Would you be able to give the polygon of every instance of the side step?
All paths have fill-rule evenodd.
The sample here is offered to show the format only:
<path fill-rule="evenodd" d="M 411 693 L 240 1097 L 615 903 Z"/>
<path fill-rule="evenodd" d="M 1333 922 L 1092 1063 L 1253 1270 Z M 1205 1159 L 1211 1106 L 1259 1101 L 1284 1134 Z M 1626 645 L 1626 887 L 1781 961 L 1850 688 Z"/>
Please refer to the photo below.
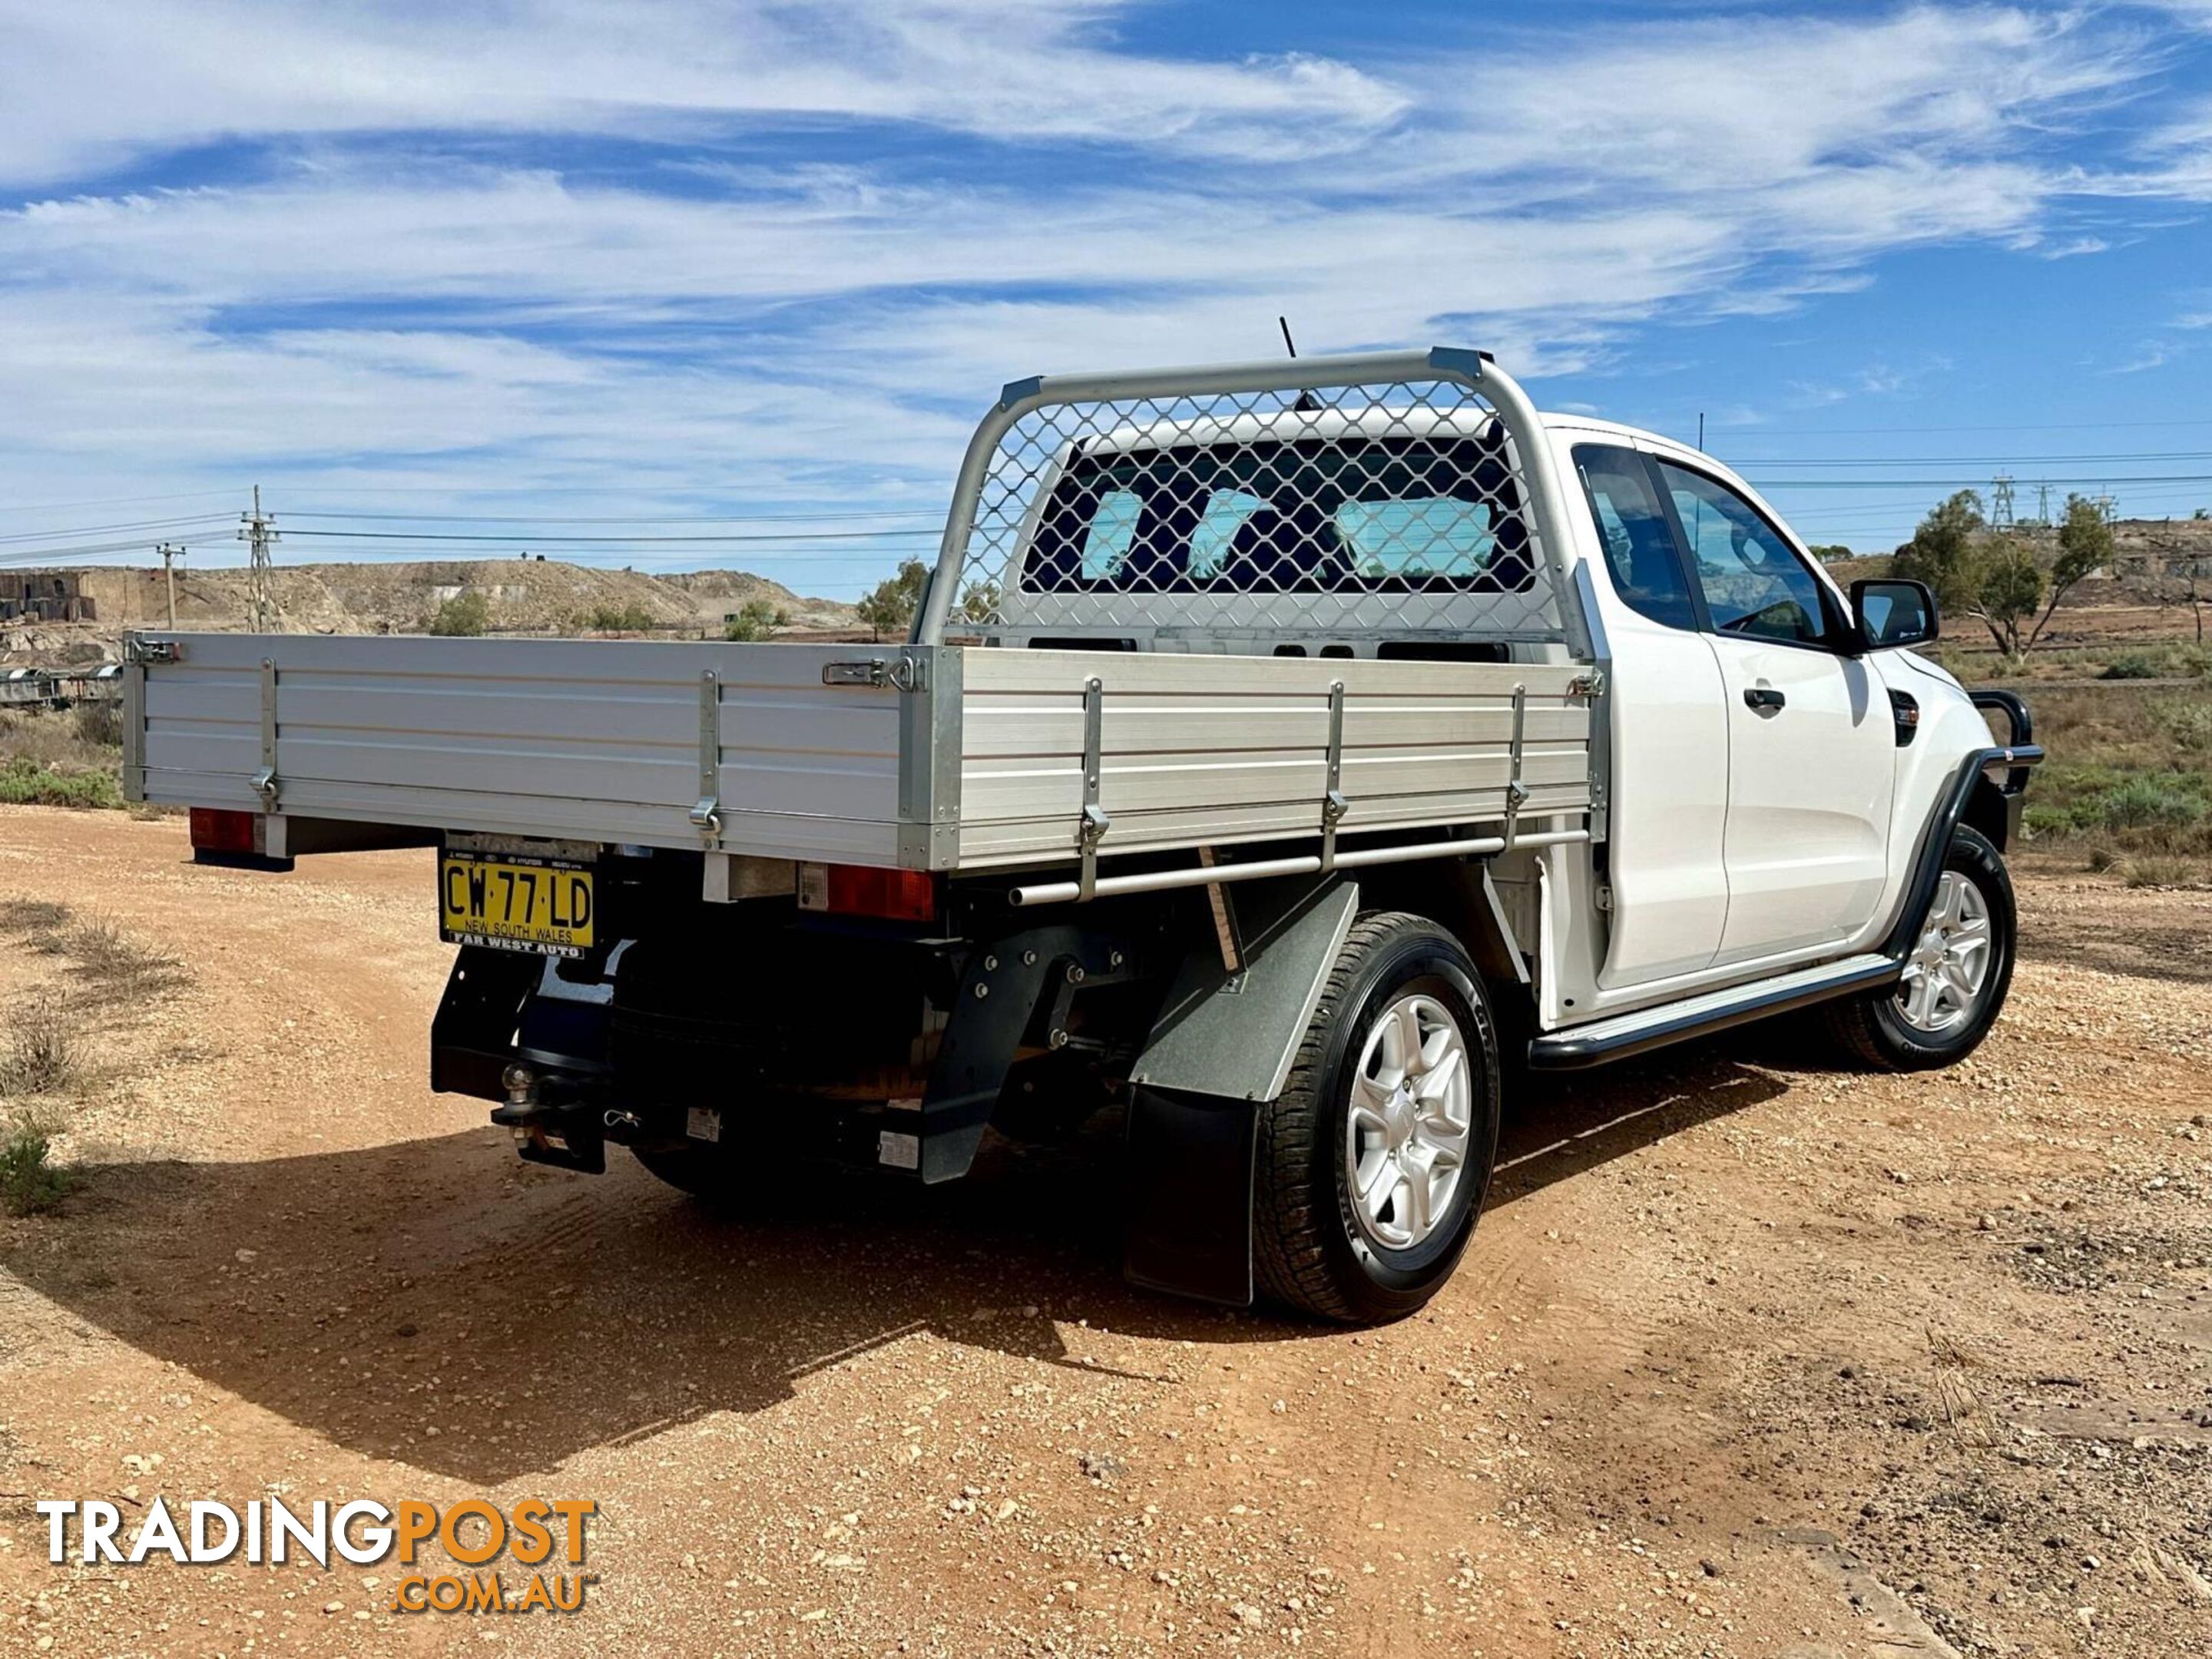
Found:
<path fill-rule="evenodd" d="M 1776 1014 L 1877 987 L 1897 979 L 1900 963 L 1885 956 L 1870 953 L 1547 1034 L 1531 1042 L 1528 1061 L 1533 1069 L 1567 1070 L 1596 1066 Z"/>

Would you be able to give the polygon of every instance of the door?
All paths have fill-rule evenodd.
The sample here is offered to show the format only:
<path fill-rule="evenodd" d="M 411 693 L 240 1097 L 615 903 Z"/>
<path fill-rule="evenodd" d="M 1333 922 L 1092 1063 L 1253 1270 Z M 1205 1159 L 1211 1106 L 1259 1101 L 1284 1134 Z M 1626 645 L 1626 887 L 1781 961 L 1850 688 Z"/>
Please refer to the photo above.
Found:
<path fill-rule="evenodd" d="M 1719 949 L 1729 905 L 1722 848 L 1728 793 L 1728 724 L 1719 669 L 1705 637 L 1658 484 L 1644 454 L 1607 444 L 1580 444 L 1571 453 L 1601 556 L 1607 589 L 1599 598 L 1605 627 L 1612 639 L 1615 695 L 1610 696 L 1613 778 L 1607 879 L 1613 890 L 1612 927 L 1598 983 L 1608 991 L 1694 972 L 1710 965 Z"/>
<path fill-rule="evenodd" d="M 1662 459 L 1657 464 L 1718 662 L 1729 729 L 1729 795 L 1723 848 L 1729 900 L 1717 964 L 1841 945 L 1872 920 L 1886 883 L 1889 818 L 1895 766 L 1895 725 L 1885 690 L 1863 659 L 1844 655 L 1848 629 L 1839 605 L 1784 535 L 1740 493 L 1715 479 Z"/>

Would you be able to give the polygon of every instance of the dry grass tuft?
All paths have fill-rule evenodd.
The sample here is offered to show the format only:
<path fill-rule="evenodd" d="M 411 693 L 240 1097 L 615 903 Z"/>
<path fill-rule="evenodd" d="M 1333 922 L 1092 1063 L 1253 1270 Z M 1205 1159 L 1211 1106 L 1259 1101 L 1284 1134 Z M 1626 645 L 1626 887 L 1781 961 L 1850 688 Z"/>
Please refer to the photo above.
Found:
<path fill-rule="evenodd" d="M 67 923 L 72 915 L 69 906 L 62 902 L 21 896 L 0 897 L 0 932 L 18 934 L 42 935 L 52 933 Z"/>
<path fill-rule="evenodd" d="M 2144 854 L 2130 856 L 2118 863 L 2118 871 L 2129 888 L 2177 889 L 2200 886 L 2212 880 L 2212 865 L 2183 857 Z"/>
<path fill-rule="evenodd" d="M 8 1015 L 4 1032 L 0 1034 L 0 1094 L 16 1096 L 57 1094 L 79 1085 L 86 1075 L 76 1019 L 65 998 L 49 988 L 20 997 Z"/>
<path fill-rule="evenodd" d="M 78 997 L 86 1003 L 144 1001 L 173 988 L 182 977 L 179 963 L 173 956 L 139 939 L 107 916 L 95 914 L 80 916 L 33 939 L 33 948 L 67 959 Z"/>

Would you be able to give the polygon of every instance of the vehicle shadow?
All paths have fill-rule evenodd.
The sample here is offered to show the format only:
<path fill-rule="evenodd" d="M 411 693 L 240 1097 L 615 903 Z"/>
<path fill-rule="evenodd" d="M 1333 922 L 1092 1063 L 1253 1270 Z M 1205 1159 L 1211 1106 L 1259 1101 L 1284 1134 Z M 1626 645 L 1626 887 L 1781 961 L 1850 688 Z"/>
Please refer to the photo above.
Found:
<path fill-rule="evenodd" d="M 554 1468 L 585 1449 L 647 1437 L 711 1412 L 755 1412 L 785 1400 L 807 1374 L 920 1332 L 1055 1364 L 1100 1370 L 1062 1343 L 1061 1322 L 1206 1343 L 1308 1340 L 1323 1328 L 1265 1314 L 1237 1314 L 1136 1292 L 1120 1280 L 1116 1126 L 1107 1122 L 1076 1146 L 1045 1151 L 992 1142 L 969 1180 L 930 1190 L 798 1167 L 774 1218 L 731 1219 L 660 1186 L 623 1156 L 597 1179 L 520 1164 L 505 1137 L 489 1128 L 376 1147 L 235 1164 L 122 1163 L 91 1167 L 62 1215 L 18 1237 L 3 1265 L 31 1288 L 125 1341 L 343 1447 L 486 1485 Z M 1709 1054 L 1539 1086 L 1506 1129 L 1492 1207 L 1780 1091 L 1783 1081 Z"/>

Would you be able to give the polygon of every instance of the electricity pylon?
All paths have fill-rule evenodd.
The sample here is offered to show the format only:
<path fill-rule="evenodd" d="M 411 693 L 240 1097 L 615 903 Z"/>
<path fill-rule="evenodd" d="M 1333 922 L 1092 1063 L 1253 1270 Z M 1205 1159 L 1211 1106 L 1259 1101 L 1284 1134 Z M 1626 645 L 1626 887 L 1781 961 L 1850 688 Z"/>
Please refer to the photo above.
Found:
<path fill-rule="evenodd" d="M 248 606 L 250 625 L 254 632 L 275 632 L 281 625 L 276 595 L 270 544 L 281 538 L 273 527 L 273 515 L 263 514 L 258 485 L 254 486 L 252 512 L 241 516 L 242 526 L 238 537 L 249 545 Z"/>

